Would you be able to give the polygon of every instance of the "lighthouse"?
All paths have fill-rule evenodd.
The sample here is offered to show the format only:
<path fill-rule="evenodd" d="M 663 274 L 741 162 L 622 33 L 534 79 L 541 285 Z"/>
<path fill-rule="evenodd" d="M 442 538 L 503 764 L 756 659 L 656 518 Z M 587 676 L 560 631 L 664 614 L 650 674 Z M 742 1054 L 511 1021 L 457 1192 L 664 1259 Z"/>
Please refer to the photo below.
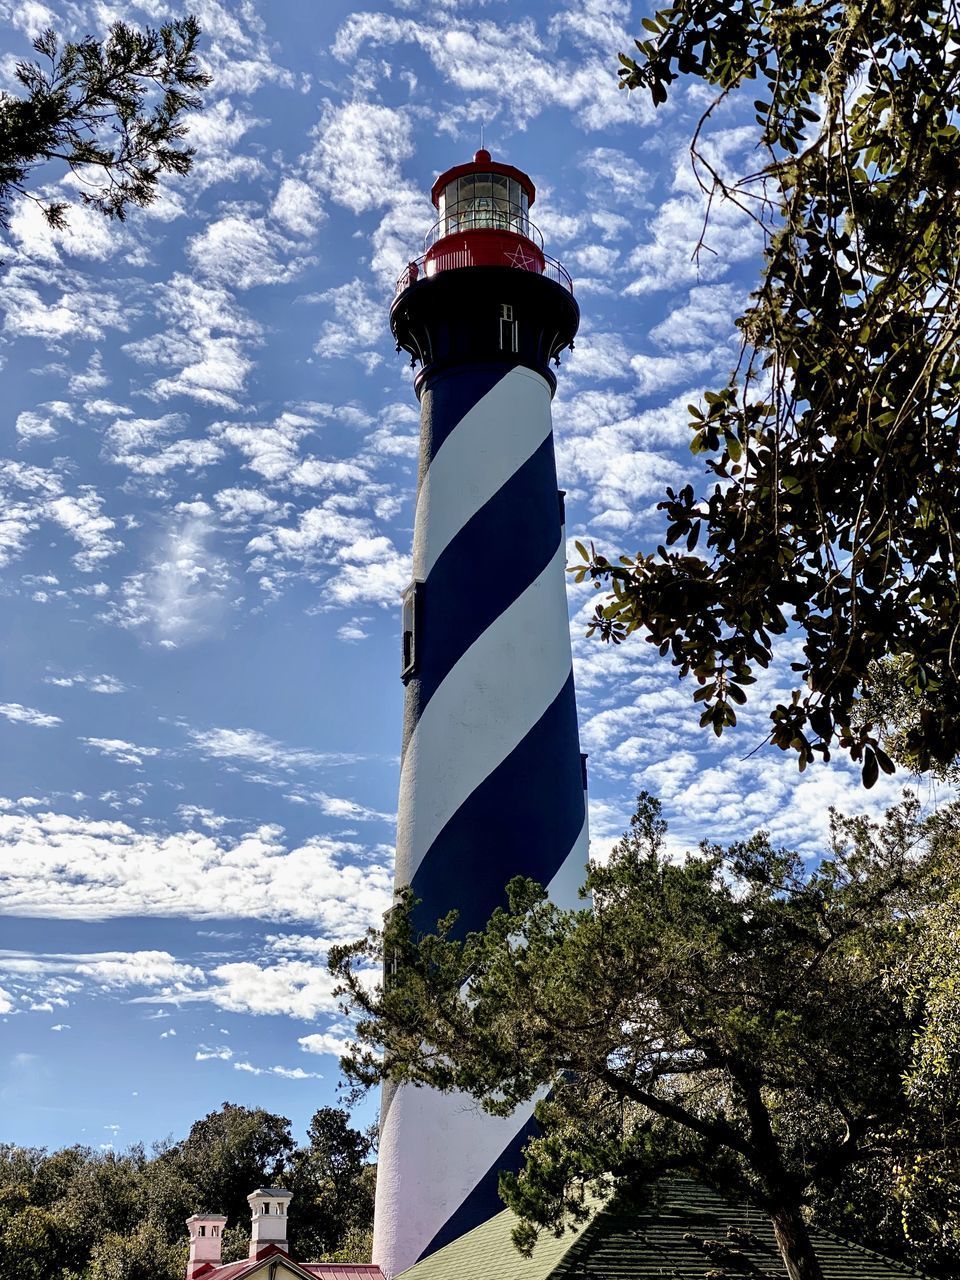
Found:
<path fill-rule="evenodd" d="M 458 935 L 480 929 L 505 898 L 505 884 L 518 874 L 537 880 L 560 905 L 575 906 L 588 851 L 584 761 L 580 753 L 565 584 L 564 501 L 557 481 L 551 415 L 560 352 L 573 345 L 580 315 L 568 272 L 544 252 L 542 237 L 530 217 L 536 191 L 528 175 L 480 150 L 471 161 L 443 172 L 431 189 L 438 220 L 426 235 L 425 252 L 402 274 L 391 310 L 391 332 L 417 368 L 414 384 L 422 416 L 411 580 L 403 596 L 402 677 L 405 686 L 395 885 L 413 889 L 416 929 L 434 932 L 439 918 L 456 908 Z M 497 1174 L 517 1166 L 532 1123 L 532 1105 L 507 1118 L 488 1116 L 470 1099 L 422 1088 L 387 1086 L 382 1103 L 373 1257 L 389 1279 L 498 1212 Z"/>

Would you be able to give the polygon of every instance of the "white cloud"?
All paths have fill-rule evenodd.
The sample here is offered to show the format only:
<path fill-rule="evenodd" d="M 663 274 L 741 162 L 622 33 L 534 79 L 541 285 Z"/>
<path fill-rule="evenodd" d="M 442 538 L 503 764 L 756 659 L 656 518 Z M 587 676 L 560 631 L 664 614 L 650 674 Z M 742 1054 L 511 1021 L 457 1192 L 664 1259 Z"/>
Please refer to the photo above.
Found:
<path fill-rule="evenodd" d="M 565 480 L 583 485 L 597 525 L 620 530 L 662 520 L 655 506 L 666 485 L 689 478 L 690 467 L 672 454 L 656 452 L 653 447 L 663 443 L 673 448 L 690 440 L 685 399 L 635 415 L 620 416 L 630 402 L 626 397 L 584 393 L 575 405 L 563 405 L 562 412 L 573 428 L 558 437 L 558 470 Z"/>
<path fill-rule="evenodd" d="M 328 1031 L 297 1038 L 303 1051 L 315 1054 L 328 1054 L 338 1058 L 348 1053 L 352 1046 L 352 1042 L 342 1036 Z"/>
<path fill-rule="evenodd" d="M 211 985 L 203 995 L 219 1007 L 234 1012 L 258 1015 L 283 1012 L 302 1019 L 312 1019 L 323 1013 L 335 1013 L 338 1001 L 334 994 L 337 981 L 324 964 L 315 964 L 304 960 L 282 959 L 272 964 L 263 965 L 250 961 L 222 964 L 211 970 Z"/>
<path fill-rule="evenodd" d="M 308 1072 L 299 1067 L 291 1068 L 280 1066 L 275 1066 L 264 1068 L 255 1066 L 247 1062 L 238 1062 L 233 1064 L 234 1069 L 258 1076 L 265 1075 L 272 1075 L 291 1080 L 318 1079 L 324 1078 L 321 1074 Z"/>
<path fill-rule="evenodd" d="M 71 971 L 107 988 L 148 987 L 179 987 L 202 976 L 202 971 L 196 966 L 179 962 L 167 951 L 145 951 L 104 953 L 80 959 Z"/>
<path fill-rule="evenodd" d="M 338 489 L 341 494 L 349 487 L 366 483 L 369 477 L 366 469 L 359 460 L 322 459 L 301 453 L 301 444 L 314 434 L 322 420 L 317 414 L 285 410 L 271 424 L 215 423 L 211 429 L 217 439 L 237 449 L 247 458 L 247 467 L 273 484 L 302 488 Z M 250 499 L 248 495 L 245 501 L 270 501 L 266 499 Z M 239 494 L 241 489 L 225 492 Z"/>
<path fill-rule="evenodd" d="M 383 351 L 389 347 L 386 310 L 381 300 L 373 297 L 359 278 L 349 283 L 329 290 L 319 296 L 319 300 L 326 302 L 332 307 L 335 319 L 324 321 L 315 349 L 318 355 L 328 358 L 353 357 L 361 362 L 369 373 L 383 361 Z"/>
<path fill-rule="evenodd" d="M 688 151 L 685 146 L 676 157 L 673 187 L 677 194 L 662 202 L 647 224 L 648 238 L 635 245 L 626 264 L 637 273 L 624 291 L 627 296 L 640 296 L 684 285 L 707 284 L 725 277 L 734 264 L 759 257 L 762 246 L 760 231 L 756 224 L 730 200 L 718 199 L 710 206 L 710 217 L 706 228 L 707 198 L 693 178 Z M 750 139 L 738 130 L 714 142 L 710 158 L 723 168 L 731 152 L 742 148 Z M 702 234 L 706 247 L 698 254 L 694 254 Z"/>
<path fill-rule="evenodd" d="M 98 390 L 110 384 L 110 378 L 104 373 L 102 353 L 95 351 L 92 355 L 84 371 L 77 371 L 72 374 L 69 381 L 70 391 L 76 394 L 85 394 L 91 391 Z"/>
<path fill-rule="evenodd" d="M 222 519 L 233 524 L 246 524 L 252 521 L 270 519 L 282 511 L 278 503 L 259 490 L 237 487 L 232 487 L 218 491 L 213 496 L 213 500 L 219 509 Z"/>
<path fill-rule="evenodd" d="M 138 307 L 114 293 L 92 287 L 88 281 L 57 271 L 56 282 L 30 267 L 9 267 L 0 283 L 0 308 L 5 314 L 3 329 L 11 337 L 35 337 L 56 348 L 71 340 L 79 339 L 97 341 L 103 338 L 107 329 L 126 330 Z"/>
<path fill-rule="evenodd" d="M 315 142 L 305 161 L 310 178 L 331 200 L 348 208 L 356 214 L 393 203 L 403 183 L 399 164 L 413 154 L 410 121 L 405 111 L 367 102 L 352 102 L 338 108 L 327 102 L 314 132 Z"/>
<path fill-rule="evenodd" d="M 364 629 L 364 623 L 368 619 L 352 619 L 347 623 L 341 625 L 337 631 L 338 638 L 346 643 L 354 644 L 369 638 L 370 633 Z"/>
<path fill-rule="evenodd" d="M 271 206 L 270 212 L 272 217 L 292 233 L 304 236 L 312 236 L 326 216 L 323 210 L 322 204 L 312 186 L 298 178 L 287 177 L 283 179 Z"/>
<path fill-rule="evenodd" d="M 19 555 L 24 550 L 30 534 L 38 527 L 39 511 L 35 503 L 8 501 L 0 512 L 0 567 L 4 567 Z"/>
<path fill-rule="evenodd" d="M 155 290 L 158 312 L 163 320 L 163 329 L 152 337 L 127 344 L 124 350 L 149 367 L 171 367 L 176 372 L 153 382 L 152 394 L 161 400 L 184 394 L 201 402 L 229 409 L 239 409 L 248 374 L 253 366 L 250 350 L 263 341 L 261 326 L 239 307 L 226 289 L 209 282 L 202 283 L 177 273 L 169 283 Z"/>
<path fill-rule="evenodd" d="M 437 214 L 426 193 L 408 189 L 400 189 L 375 230 L 372 239 L 371 267 L 381 284 L 392 289 L 411 258 L 416 255 L 423 240 L 424 233 L 435 221 Z M 387 309 L 385 301 L 381 299 L 378 304 L 385 317 Z M 390 345 L 384 340 L 385 350 Z"/>
<path fill-rule="evenodd" d="M 221 94 L 250 95 L 263 85 L 275 85 L 286 88 L 302 87 L 302 81 L 276 60 L 276 42 L 268 36 L 268 29 L 263 17 L 250 5 L 223 4 L 215 0 L 198 0 L 192 7 L 201 23 L 204 34 L 204 61 L 213 73 L 214 91 Z M 146 0 L 142 6 L 157 22 L 169 17 L 169 6 L 162 0 Z"/>
<path fill-rule="evenodd" d="M 619 92 L 614 54 L 617 47 L 630 47 L 630 36 L 621 26 L 593 19 L 589 33 L 584 31 L 579 9 L 570 29 L 596 39 L 601 28 L 612 42 L 578 59 L 558 56 L 556 36 L 563 32 L 564 22 L 555 20 L 553 33 L 542 34 L 531 17 L 514 22 L 475 21 L 451 17 L 432 23 L 422 14 L 408 20 L 381 13 L 353 13 L 342 25 L 333 44 L 333 54 L 342 61 L 354 62 L 365 45 L 375 48 L 408 43 L 421 47 L 444 79 L 474 100 L 485 94 L 494 105 L 491 115 L 502 113 L 521 126 L 551 106 L 565 107 L 578 127 L 591 130 L 633 120 L 649 119 L 653 110 L 642 97 Z M 622 32 L 618 38 L 608 34 L 615 30 Z"/>
<path fill-rule="evenodd" d="M 247 467 L 274 483 L 286 481 L 302 461 L 299 451 L 301 441 L 311 434 L 318 422 L 315 417 L 284 410 L 271 425 L 217 422 L 212 429 L 219 439 L 239 450 L 247 459 Z"/>
<path fill-rule="evenodd" d="M 112 759 L 120 763 L 126 763 L 138 766 L 142 764 L 144 758 L 160 755 L 160 748 L 139 746 L 120 739 L 111 739 L 100 737 L 84 737 L 80 740 L 99 751 L 104 756 Z"/>
<path fill-rule="evenodd" d="M 268 227 L 263 220 L 238 214 L 229 214 L 208 225 L 188 242 L 187 251 L 199 273 L 224 285 L 243 290 L 257 286 L 282 283 L 294 278 L 305 268 L 308 260 L 290 255 L 291 242 Z"/>
<path fill-rule="evenodd" d="M 229 99 L 224 97 L 206 107 L 202 112 L 191 113 L 186 119 L 188 142 L 197 150 L 190 176 L 189 187 L 197 191 L 212 185 L 257 177 L 264 171 L 263 162 L 254 156 L 235 154 L 235 150 L 249 130 L 261 125 L 262 121 L 237 109 Z"/>
<path fill-rule="evenodd" d="M 633 207 L 649 207 L 650 175 L 638 165 L 634 156 L 610 147 L 598 147 L 589 152 L 583 159 L 583 166 L 591 176 L 591 185 L 605 201 L 611 199 Z"/>
<path fill-rule="evenodd" d="M 278 526 L 251 540 L 247 547 L 251 551 L 307 563 L 320 561 L 326 563 L 335 551 L 371 534 L 374 526 L 368 519 L 348 516 L 334 502 L 325 502 L 301 512 L 296 527 Z"/>
<path fill-rule="evenodd" d="M 62 688 L 83 687 L 92 692 L 105 695 L 119 694 L 127 691 L 127 686 L 115 677 L 107 674 L 89 675 L 82 672 L 67 676 L 45 676 L 45 683 Z"/>
<path fill-rule="evenodd" d="M 570 263 L 581 274 L 606 278 L 614 273 L 620 256 L 619 250 L 600 244 L 587 244 L 579 246 L 570 253 Z"/>
<path fill-rule="evenodd" d="M 195 1054 L 195 1060 L 200 1061 L 215 1060 L 228 1061 L 234 1057 L 234 1051 L 226 1046 L 211 1046 L 201 1045 L 197 1050 Z"/>
<path fill-rule="evenodd" d="M 6 914 L 84 919 L 102 919 L 136 915 L 200 919 L 237 918 L 302 921 L 333 939 L 350 940 L 378 921 L 391 902 L 392 873 L 385 859 L 365 861 L 365 849 L 354 843 L 317 837 L 290 848 L 280 841 L 280 828 L 263 828 L 233 839 L 204 832 L 182 831 L 166 834 L 138 830 L 125 822 L 96 820 L 52 812 L 28 812 L 0 811 L 0 908 Z"/>
<path fill-rule="evenodd" d="M 36 0 L 19 0 L 15 3 L 5 0 L 0 8 L 3 18 L 32 38 L 39 36 L 46 30 L 57 26 L 57 15 L 45 5 Z"/>
<path fill-rule="evenodd" d="M 42 712 L 18 703 L 1 703 L 0 708 L 0 714 L 12 723 L 24 724 L 36 727 L 52 727 L 63 722 L 60 717 Z"/>
<path fill-rule="evenodd" d="M 734 349 L 739 346 L 740 336 L 734 325 L 734 319 L 745 307 L 748 299 L 742 290 L 730 284 L 694 287 L 690 290 L 686 304 L 672 309 L 666 318 L 650 330 L 650 337 L 659 345 L 673 351 L 693 349 L 710 349 L 721 339 L 733 340 Z"/>
<path fill-rule="evenodd" d="M 410 555 L 397 553 L 391 545 L 388 551 L 375 561 L 364 563 L 349 563 L 326 585 L 326 596 L 329 604 L 339 607 L 352 607 L 365 604 L 375 604 L 385 608 L 396 606 L 410 581 L 411 559 Z"/>
<path fill-rule="evenodd" d="M 163 645 L 170 647 L 197 640 L 218 623 L 227 604 L 233 580 L 228 562 L 212 549 L 213 529 L 205 515 L 188 510 L 175 513 L 175 522 L 168 530 L 147 571 L 131 575 L 121 584 L 122 601 L 102 616 L 127 629 L 144 629 Z"/>
<path fill-rule="evenodd" d="M 152 456 L 137 456 L 131 455 L 115 461 L 122 462 L 135 472 L 147 476 L 159 476 L 177 468 L 192 472 L 218 461 L 221 456 L 221 450 L 213 443 L 207 440 L 183 439 L 165 446 Z"/>
<path fill-rule="evenodd" d="M 131 415 L 133 411 L 128 407 L 106 398 L 90 398 L 84 401 L 84 409 L 88 414 L 96 416 L 104 416 Z M 73 384 L 78 379 L 71 379 L 71 389 Z"/>
<path fill-rule="evenodd" d="M 711 376 L 725 369 L 730 360 L 729 348 L 725 347 L 708 352 L 687 351 L 673 356 L 656 356 L 640 353 L 630 356 L 629 366 L 635 376 L 637 393 L 643 396 L 651 396 L 662 391 L 683 387 L 689 387 L 691 378 Z M 700 393 L 696 393 L 684 400 L 698 399 Z"/>
<path fill-rule="evenodd" d="M 169 413 L 154 419 L 125 417 L 116 419 L 104 434 L 105 455 L 110 461 L 128 468 L 138 474 L 149 476 L 162 475 L 177 467 L 193 470 L 217 461 L 223 453 L 216 443 L 203 439 L 179 439 L 171 443 L 161 443 L 170 435 L 186 426 L 186 418 L 183 414 Z"/>
<path fill-rule="evenodd" d="M 45 416 L 33 411 L 23 411 L 17 417 L 15 428 L 18 436 L 24 441 L 55 438 L 58 434 L 50 416 Z"/>
<path fill-rule="evenodd" d="M 314 935 L 300 934 L 271 934 L 266 937 L 267 950 L 272 953 L 287 955 L 291 954 L 321 957 L 326 956 L 332 944 L 331 939 Z"/>
<path fill-rule="evenodd" d="M 204 807 L 191 804 L 184 804 L 177 807 L 177 813 L 181 820 L 187 823 L 196 822 L 212 831 L 220 830 L 235 820 L 217 814 L 212 810 Z"/>
<path fill-rule="evenodd" d="M 10 229 L 25 254 L 40 262 L 59 263 L 62 254 L 103 262 L 130 243 L 130 238 L 122 226 L 115 221 L 104 217 L 99 211 L 79 203 L 70 203 L 66 211 L 66 225 L 61 228 L 51 228 L 37 202 L 23 198 L 17 203 L 10 220 Z"/>
<path fill-rule="evenodd" d="M 287 773 L 302 769 L 309 769 L 354 762 L 358 757 L 301 748 L 291 748 L 260 732 L 249 729 L 214 728 L 209 730 L 188 730 L 190 739 L 200 754 L 208 758 L 232 760 L 247 764 L 254 764 Z"/>
<path fill-rule="evenodd" d="M 606 382 L 630 377 L 630 351 L 620 334 L 607 331 L 587 331 L 578 336 L 575 349 L 567 358 L 566 379 L 574 379 L 580 382 L 588 380 Z M 627 402 L 618 401 L 624 408 Z"/>
<path fill-rule="evenodd" d="M 50 520 L 67 532 L 82 548 L 72 558 L 74 565 L 83 573 L 93 572 L 122 548 L 121 539 L 111 536 L 118 522 L 103 513 L 104 499 L 89 485 L 82 486 L 74 493 L 63 493 L 64 479 L 53 471 L 0 459 L 0 493 L 12 494 L 18 488 L 28 494 L 27 501 L 9 497 L 0 510 L 0 565 L 5 564 L 23 551 L 30 536 L 44 520 Z M 211 531 L 207 522 L 185 507 L 179 513 L 178 523 L 155 558 L 154 586 L 161 586 L 160 578 L 170 576 L 170 564 L 187 572 L 187 566 L 180 562 L 192 548 L 202 562 L 202 544 Z M 138 574 L 128 580 L 125 591 L 128 598 L 125 616 L 127 625 L 134 625 L 141 596 L 151 584 L 146 581 L 148 575 Z M 101 595 L 110 588 L 98 584 L 83 591 L 88 594 Z M 223 563 L 212 558 L 206 569 L 211 575 Z M 137 521 L 124 517 L 127 528 L 136 527 Z M 141 426 L 151 420 L 136 420 Z"/>
<path fill-rule="evenodd" d="M 0 953 L 0 971 L 10 980 L 30 981 L 63 977 L 70 992 L 78 989 L 77 980 L 107 990 L 117 990 L 131 987 L 146 988 L 161 988 L 170 992 L 186 989 L 186 984 L 203 979 L 203 971 L 197 966 L 180 962 L 168 952 L 157 950 L 95 952 L 91 953 L 39 953 L 3 949 Z"/>
<path fill-rule="evenodd" d="M 46 504 L 45 513 L 58 524 L 81 546 L 81 550 L 73 556 L 73 562 L 82 572 L 92 572 L 121 548 L 122 543 L 108 534 L 116 527 L 114 520 L 102 514 L 103 499 L 91 486 L 83 486 L 76 495 L 64 495 L 53 499 Z"/>
<path fill-rule="evenodd" d="M 314 804 L 326 815 L 342 821 L 368 821 L 393 822 L 395 815 L 367 807 L 347 798 L 330 795 L 324 792 L 310 792 L 308 793 L 297 793 L 293 798 Z"/>

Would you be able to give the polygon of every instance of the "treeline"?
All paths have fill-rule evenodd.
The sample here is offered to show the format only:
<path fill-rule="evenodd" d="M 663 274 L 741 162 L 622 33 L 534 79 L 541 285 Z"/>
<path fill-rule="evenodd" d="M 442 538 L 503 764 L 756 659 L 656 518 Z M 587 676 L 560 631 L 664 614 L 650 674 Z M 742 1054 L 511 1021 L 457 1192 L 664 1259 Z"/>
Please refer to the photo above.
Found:
<path fill-rule="evenodd" d="M 0 1143 L 0 1280 L 183 1280 L 187 1256 L 186 1218 L 197 1211 L 226 1213 L 228 1221 L 223 1243 L 223 1261 L 246 1258 L 249 1244 L 249 1192 L 262 1185 L 281 1185 L 294 1194 L 288 1228 L 291 1254 L 298 1259 L 369 1261 L 375 1173 L 370 1136 L 351 1127 L 347 1113 L 329 1106 L 314 1113 L 304 1146 L 295 1144 L 287 1118 L 225 1102 L 221 1109 L 196 1122 L 185 1140 L 158 1144 L 149 1155 L 140 1144 L 121 1152 L 102 1152 L 78 1145 L 53 1152 Z"/>

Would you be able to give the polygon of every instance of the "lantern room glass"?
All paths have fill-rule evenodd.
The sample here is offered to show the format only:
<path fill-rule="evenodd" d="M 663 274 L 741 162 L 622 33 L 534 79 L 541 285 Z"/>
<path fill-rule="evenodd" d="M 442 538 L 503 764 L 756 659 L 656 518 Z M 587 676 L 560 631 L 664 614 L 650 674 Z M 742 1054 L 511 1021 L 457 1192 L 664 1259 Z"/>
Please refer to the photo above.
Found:
<path fill-rule="evenodd" d="M 462 231 L 485 229 L 508 230 L 524 236 L 529 236 L 528 207 L 528 195 L 520 183 L 503 175 L 491 173 L 476 173 L 462 177 L 447 184 L 439 194 L 438 209 L 443 226 L 442 234 L 447 235 Z"/>

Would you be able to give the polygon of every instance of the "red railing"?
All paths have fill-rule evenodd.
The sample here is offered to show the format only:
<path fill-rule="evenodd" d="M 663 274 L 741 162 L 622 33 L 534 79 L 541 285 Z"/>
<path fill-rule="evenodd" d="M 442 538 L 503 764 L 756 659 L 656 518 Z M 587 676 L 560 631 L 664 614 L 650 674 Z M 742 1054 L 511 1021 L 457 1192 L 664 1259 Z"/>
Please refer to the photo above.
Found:
<path fill-rule="evenodd" d="M 459 248 L 454 251 L 445 253 L 441 259 L 426 254 L 410 262 L 397 281 L 396 292 L 398 295 L 422 277 L 430 278 L 444 270 L 478 266 L 468 248 Z M 546 254 L 541 254 L 543 265 L 531 255 L 527 263 L 508 260 L 505 256 L 502 265 L 543 275 L 564 287 L 573 295 L 574 290 L 571 276 L 560 262 Z M 482 265 L 493 265 L 487 259 Z"/>

